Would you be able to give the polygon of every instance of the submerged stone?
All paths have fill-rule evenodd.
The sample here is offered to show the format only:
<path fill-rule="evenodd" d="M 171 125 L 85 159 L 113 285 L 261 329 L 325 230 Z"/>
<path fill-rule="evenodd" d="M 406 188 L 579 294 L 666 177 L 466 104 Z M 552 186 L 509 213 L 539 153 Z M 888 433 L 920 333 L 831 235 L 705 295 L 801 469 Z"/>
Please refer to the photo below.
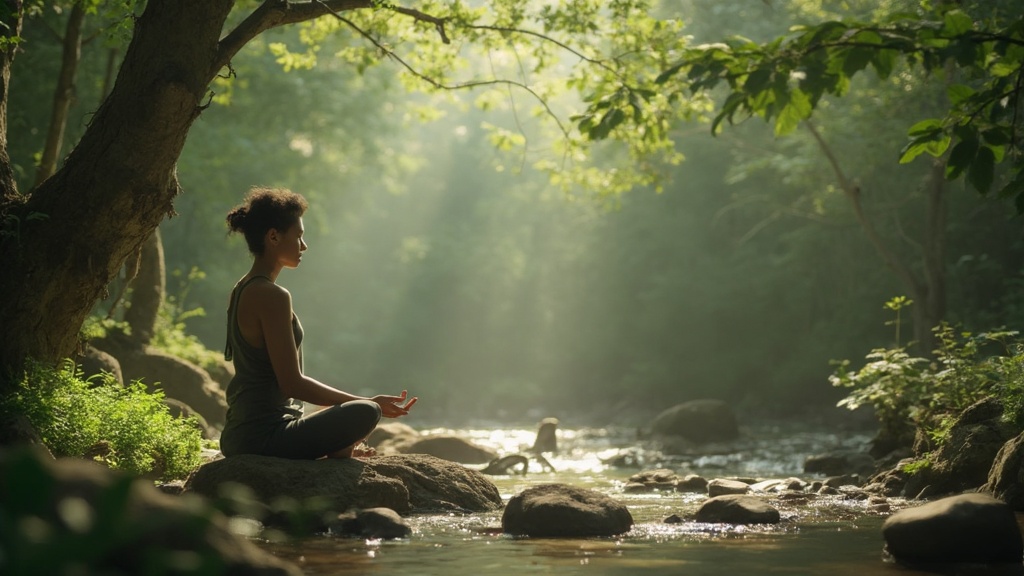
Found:
<path fill-rule="evenodd" d="M 538 537 L 572 537 L 611 536 L 628 532 L 633 524 L 633 519 L 626 506 L 597 491 L 561 484 L 549 484 L 529 488 L 511 498 L 505 508 L 502 518 L 502 527 L 505 533 Z"/>

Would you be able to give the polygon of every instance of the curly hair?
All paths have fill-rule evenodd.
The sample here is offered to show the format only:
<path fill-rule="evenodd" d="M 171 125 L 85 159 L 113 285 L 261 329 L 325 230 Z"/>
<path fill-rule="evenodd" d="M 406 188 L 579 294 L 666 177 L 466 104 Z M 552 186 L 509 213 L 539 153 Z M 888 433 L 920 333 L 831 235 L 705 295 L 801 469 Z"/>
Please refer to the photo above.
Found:
<path fill-rule="evenodd" d="M 248 193 L 244 201 L 229 212 L 226 219 L 230 232 L 239 232 L 243 234 L 250 252 L 255 255 L 261 255 L 265 249 L 264 240 L 267 232 L 272 229 L 284 231 L 295 225 L 308 207 L 308 203 L 302 195 L 286 189 L 278 188 L 253 187 Z"/>

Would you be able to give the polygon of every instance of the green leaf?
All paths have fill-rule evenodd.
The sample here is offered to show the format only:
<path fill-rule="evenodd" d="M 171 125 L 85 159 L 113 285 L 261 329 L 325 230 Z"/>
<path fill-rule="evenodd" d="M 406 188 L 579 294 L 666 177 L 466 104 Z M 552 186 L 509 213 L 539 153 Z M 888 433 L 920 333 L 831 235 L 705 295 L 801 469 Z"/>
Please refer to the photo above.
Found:
<path fill-rule="evenodd" d="M 942 31 L 945 35 L 952 36 L 959 36 L 973 30 L 973 20 L 965 13 L 961 10 L 951 10 L 945 14 L 944 18 Z"/>
<path fill-rule="evenodd" d="M 882 49 L 874 51 L 871 63 L 879 77 L 884 79 L 890 76 L 898 60 L 899 53 L 895 50 Z"/>
<path fill-rule="evenodd" d="M 675 76 L 687 63 L 683 61 L 672 66 L 666 70 L 660 73 L 655 80 L 655 84 L 663 84 L 668 81 L 671 77 Z"/>
<path fill-rule="evenodd" d="M 946 178 L 950 180 L 958 178 L 968 167 L 974 160 L 977 154 L 979 146 L 979 142 L 976 137 L 975 138 L 963 139 L 955 145 L 946 164 Z"/>
<path fill-rule="evenodd" d="M 931 133 L 942 128 L 942 122 L 938 119 L 928 119 L 917 122 L 908 129 L 908 136 L 912 137 L 919 136 Z"/>
<path fill-rule="evenodd" d="M 812 107 L 810 101 L 805 93 L 798 89 L 792 89 L 789 93 L 789 100 L 779 114 L 775 126 L 775 135 L 780 136 L 791 132 L 796 129 L 800 122 L 809 117 L 812 111 Z"/>
<path fill-rule="evenodd" d="M 965 101 L 975 94 L 975 90 L 968 86 L 961 84 L 954 84 L 947 87 L 947 95 L 952 105 L 956 105 Z"/>
<path fill-rule="evenodd" d="M 991 149 L 983 146 L 979 149 L 974 161 L 968 168 L 967 177 L 968 181 L 983 195 L 988 193 L 991 188 L 994 176 L 995 155 Z"/>

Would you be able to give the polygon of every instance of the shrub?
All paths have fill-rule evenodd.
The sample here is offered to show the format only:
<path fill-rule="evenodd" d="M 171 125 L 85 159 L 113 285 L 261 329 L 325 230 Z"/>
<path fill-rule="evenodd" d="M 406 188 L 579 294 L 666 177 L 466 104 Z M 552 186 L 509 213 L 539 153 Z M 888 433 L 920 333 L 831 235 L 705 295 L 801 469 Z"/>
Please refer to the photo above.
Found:
<path fill-rule="evenodd" d="M 910 356 L 903 347 L 873 350 L 867 357 L 870 361 L 857 371 L 851 371 L 849 360 L 840 361 L 829 380 L 834 386 L 850 388 L 850 393 L 838 403 L 853 410 L 864 405 L 873 406 L 883 431 L 892 431 L 909 424 L 924 432 L 939 446 L 945 440 L 954 417 L 972 404 L 985 397 L 994 396 L 1003 402 L 1005 419 L 1024 430 L 1024 347 L 1016 332 L 999 330 L 977 334 L 958 330 L 944 323 L 934 329 L 939 343 L 934 360 Z"/>
<path fill-rule="evenodd" d="M 201 434 L 193 418 L 181 419 L 171 415 L 160 392 L 150 393 L 138 381 L 122 388 L 112 377 L 106 376 L 84 380 L 80 371 L 70 360 L 55 368 L 32 364 L 18 390 L 0 402 L 0 412 L 24 414 L 33 424 L 48 447 L 55 456 L 83 457 L 89 455 L 113 468 L 141 475 L 158 470 L 162 479 L 183 478 L 200 464 Z"/>

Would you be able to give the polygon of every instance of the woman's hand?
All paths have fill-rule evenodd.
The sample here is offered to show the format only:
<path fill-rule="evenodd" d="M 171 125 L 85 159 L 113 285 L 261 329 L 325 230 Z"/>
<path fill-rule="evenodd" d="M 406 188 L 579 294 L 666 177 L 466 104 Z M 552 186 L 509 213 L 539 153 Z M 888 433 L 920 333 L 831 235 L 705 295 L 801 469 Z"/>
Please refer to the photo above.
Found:
<path fill-rule="evenodd" d="M 418 397 L 407 398 L 407 391 L 403 390 L 400 396 L 386 395 L 378 395 L 371 398 L 371 400 L 377 403 L 381 408 L 382 416 L 390 418 L 395 418 L 409 414 L 409 409 L 417 402 Z"/>

